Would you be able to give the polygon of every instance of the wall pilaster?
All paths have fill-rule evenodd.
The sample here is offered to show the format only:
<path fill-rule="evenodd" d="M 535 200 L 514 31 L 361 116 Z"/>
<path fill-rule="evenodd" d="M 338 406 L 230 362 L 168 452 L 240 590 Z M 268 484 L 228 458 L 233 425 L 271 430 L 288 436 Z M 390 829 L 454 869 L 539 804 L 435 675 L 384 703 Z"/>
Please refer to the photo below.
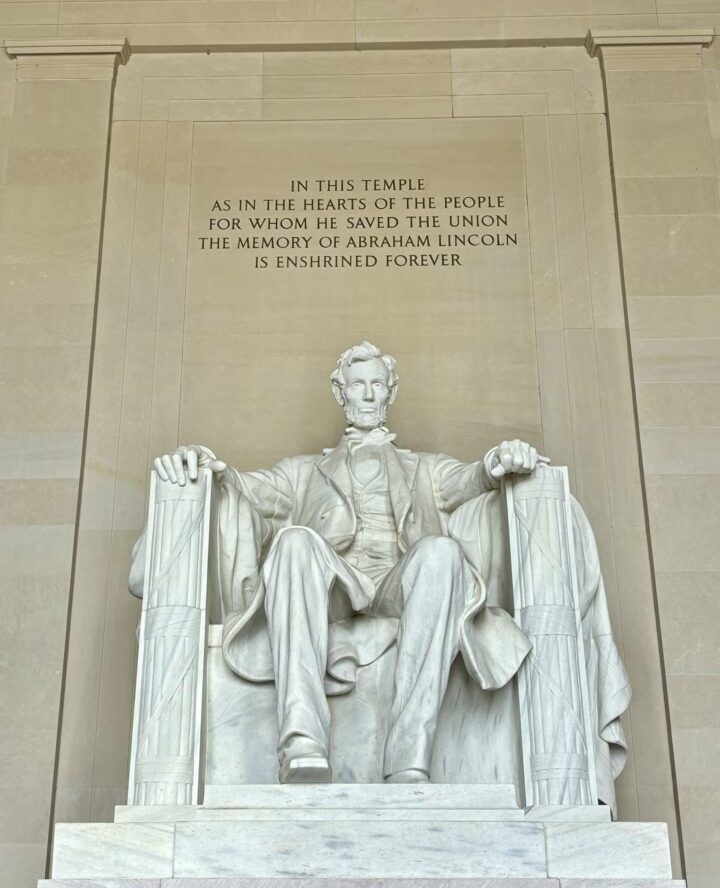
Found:
<path fill-rule="evenodd" d="M 15 62 L 14 104 L 11 119 L 4 190 L 0 213 L 0 297 L 2 308 L 2 339 L 0 349 L 3 408 L 0 461 L 3 494 L 0 509 L 0 565 L 3 579 L 0 648 L 12 669 L 0 688 L 0 747 L 4 750 L 0 790 L 4 810 L 0 831 L 0 871 L 8 884 L 30 886 L 44 874 L 50 820 L 61 688 L 92 351 L 113 82 L 117 66 L 128 58 L 126 41 L 49 39 L 5 41 L 6 52 Z"/>
<path fill-rule="evenodd" d="M 715 84 L 711 50 L 713 28 L 592 31 L 587 42 L 589 53 L 601 59 L 605 88 L 642 461 L 655 575 L 657 612 L 662 644 L 678 808 L 689 888 L 708 888 L 716 883 L 720 862 L 720 811 L 716 802 L 720 767 L 715 754 L 719 738 L 720 660 L 715 642 L 720 626 L 720 600 L 716 594 L 720 573 L 716 533 L 720 495 L 720 269 L 717 247 L 720 224 L 717 155 L 712 123 Z"/>

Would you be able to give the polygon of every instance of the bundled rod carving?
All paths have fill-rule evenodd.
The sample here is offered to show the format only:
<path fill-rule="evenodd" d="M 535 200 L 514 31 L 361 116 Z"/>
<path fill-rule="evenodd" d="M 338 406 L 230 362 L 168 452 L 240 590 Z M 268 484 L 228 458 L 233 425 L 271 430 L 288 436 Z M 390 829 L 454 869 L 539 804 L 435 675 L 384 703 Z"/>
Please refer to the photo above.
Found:
<path fill-rule="evenodd" d="M 200 799 L 204 667 L 206 644 L 206 612 L 210 510 L 213 473 L 208 469 L 200 469 L 197 482 L 182 487 L 162 480 L 153 471 L 151 481 L 142 614 L 139 635 L 139 649 L 128 803 L 138 805 L 197 804 Z"/>
<path fill-rule="evenodd" d="M 515 619 L 534 647 L 518 672 L 518 683 L 526 805 L 596 805 L 597 794 L 592 734 L 590 728 L 587 681 L 579 607 L 568 474 L 566 467 L 543 467 L 530 476 L 513 476 L 505 481 Z"/>

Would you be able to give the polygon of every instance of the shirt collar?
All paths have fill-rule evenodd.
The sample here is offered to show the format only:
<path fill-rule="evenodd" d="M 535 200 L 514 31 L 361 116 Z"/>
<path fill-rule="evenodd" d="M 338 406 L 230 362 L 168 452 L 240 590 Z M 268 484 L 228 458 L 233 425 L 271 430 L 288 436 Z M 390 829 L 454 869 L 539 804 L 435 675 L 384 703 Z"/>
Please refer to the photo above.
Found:
<path fill-rule="evenodd" d="M 396 437 L 395 433 L 390 433 L 387 427 L 383 426 L 374 429 L 368 432 L 364 432 L 350 425 L 345 431 L 345 438 L 351 451 L 352 452 L 361 447 L 366 446 L 381 446 L 392 443 Z"/>

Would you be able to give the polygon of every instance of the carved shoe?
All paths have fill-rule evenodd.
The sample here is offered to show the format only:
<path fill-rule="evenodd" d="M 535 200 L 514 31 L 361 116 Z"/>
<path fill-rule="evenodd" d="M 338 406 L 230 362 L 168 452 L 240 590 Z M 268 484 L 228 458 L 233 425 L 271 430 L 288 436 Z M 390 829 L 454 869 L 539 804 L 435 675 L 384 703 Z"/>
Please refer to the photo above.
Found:
<path fill-rule="evenodd" d="M 293 735 L 285 746 L 279 753 L 279 783 L 305 784 L 312 783 L 332 783 L 332 773 L 328 758 L 321 746 L 316 741 L 303 736 Z"/>
<path fill-rule="evenodd" d="M 407 784 L 430 783 L 429 775 L 425 771 L 418 769 L 408 769 L 396 772 L 385 777 L 385 782 L 395 784 Z"/>

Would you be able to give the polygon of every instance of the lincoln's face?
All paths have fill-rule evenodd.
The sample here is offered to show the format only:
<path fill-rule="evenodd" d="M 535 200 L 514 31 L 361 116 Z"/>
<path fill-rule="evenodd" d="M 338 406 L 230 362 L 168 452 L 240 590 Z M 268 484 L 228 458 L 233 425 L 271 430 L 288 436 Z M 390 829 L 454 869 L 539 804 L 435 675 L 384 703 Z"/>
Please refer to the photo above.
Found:
<path fill-rule="evenodd" d="M 342 389 L 346 419 L 350 425 L 366 430 L 374 429 L 384 424 L 388 407 L 392 402 L 394 393 L 390 386 L 390 371 L 380 357 L 365 361 L 357 361 L 343 368 L 345 383 Z"/>

